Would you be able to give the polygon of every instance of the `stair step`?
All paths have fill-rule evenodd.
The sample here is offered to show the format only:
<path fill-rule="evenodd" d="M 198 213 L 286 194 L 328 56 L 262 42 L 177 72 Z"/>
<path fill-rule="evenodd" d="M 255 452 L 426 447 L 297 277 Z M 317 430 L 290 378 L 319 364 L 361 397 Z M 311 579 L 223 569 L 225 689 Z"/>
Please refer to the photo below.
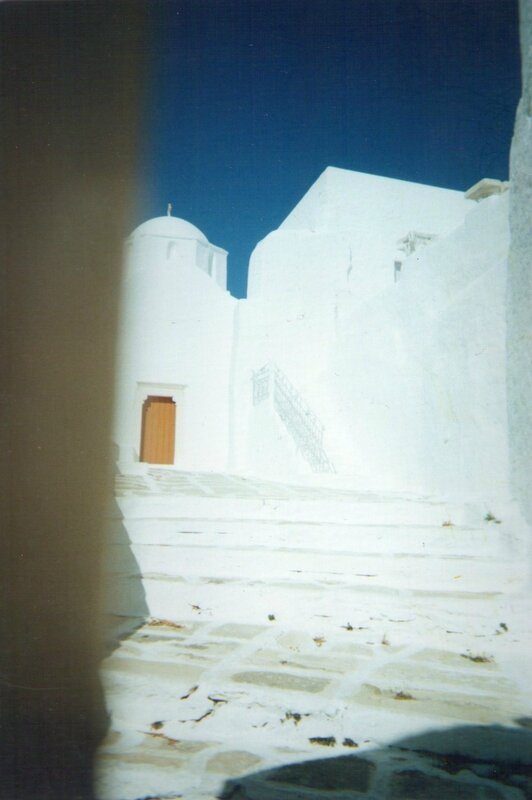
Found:
<path fill-rule="evenodd" d="M 301 625 L 305 622 L 328 626 L 328 620 L 336 620 L 337 627 L 352 625 L 356 637 L 358 627 L 369 628 L 372 624 L 371 619 L 387 618 L 391 625 L 401 629 L 417 618 L 431 619 L 431 625 L 451 632 L 461 632 L 468 623 L 463 617 L 465 609 L 476 618 L 475 635 L 487 630 L 493 633 L 504 616 L 498 609 L 504 596 L 489 587 L 484 591 L 469 591 L 458 581 L 443 589 L 431 586 L 425 589 L 407 589 L 387 584 L 359 581 L 320 583 L 301 580 L 279 581 L 250 581 L 192 577 L 188 579 L 149 574 L 141 579 L 139 575 L 110 576 L 109 611 L 122 615 L 149 616 L 177 621 L 188 620 L 238 619 L 248 624 L 264 623 Z"/>
<path fill-rule="evenodd" d="M 361 500 L 326 498 L 320 500 L 296 498 L 278 499 L 255 497 L 249 498 L 154 494 L 141 496 L 132 494 L 117 498 L 116 508 L 110 516 L 120 519 L 185 520 L 189 519 L 250 521 L 267 520 L 282 522 L 383 525 L 431 525 L 440 526 L 449 521 L 455 525 L 478 525 L 484 516 L 477 506 L 376 496 Z"/>
<path fill-rule="evenodd" d="M 173 577 L 205 576 L 224 579 L 245 575 L 248 580 L 305 580 L 359 583 L 369 580 L 389 586 L 414 586 L 421 589 L 434 588 L 447 588 L 457 581 L 465 582 L 470 590 L 484 591 L 491 587 L 506 586 L 513 576 L 521 574 L 520 565 L 509 559 L 491 559 L 453 554 L 427 558 L 422 554 L 368 554 L 345 551 L 332 553 L 293 549 L 239 548 L 219 548 L 188 546 L 175 547 L 133 544 L 110 548 L 110 568 L 119 570 L 122 563 L 133 555 L 144 575 L 152 573 Z"/>
<path fill-rule="evenodd" d="M 490 527 L 478 528 L 430 526 L 426 525 L 402 525 L 311 524 L 304 522 L 239 521 L 187 520 L 134 520 L 114 521 L 110 527 L 109 538 L 113 544 L 124 543 L 126 539 L 136 545 L 155 545 L 185 548 L 192 546 L 219 549 L 246 548 L 278 550 L 294 550 L 331 553 L 387 554 L 452 555 L 477 557 L 480 552 L 484 558 L 507 556 L 515 549 L 509 536 L 503 529 Z"/>
<path fill-rule="evenodd" d="M 385 598 L 390 607 L 400 607 L 403 596 L 420 605 L 430 602 L 441 611 L 452 598 L 471 601 L 520 592 L 526 579 L 526 560 L 523 556 L 524 525 L 511 503 L 493 509 L 495 515 L 476 503 L 457 504 L 413 497 L 329 490 L 311 492 L 302 488 L 248 481 L 233 476 L 190 474 L 151 469 L 146 482 L 150 492 L 119 496 L 109 525 L 109 583 L 116 583 L 109 608 L 119 613 L 175 619 L 204 604 L 216 618 L 233 617 L 236 611 L 251 622 L 258 612 L 261 619 L 280 613 L 286 618 L 321 614 L 353 616 L 359 603 L 366 607 Z"/>

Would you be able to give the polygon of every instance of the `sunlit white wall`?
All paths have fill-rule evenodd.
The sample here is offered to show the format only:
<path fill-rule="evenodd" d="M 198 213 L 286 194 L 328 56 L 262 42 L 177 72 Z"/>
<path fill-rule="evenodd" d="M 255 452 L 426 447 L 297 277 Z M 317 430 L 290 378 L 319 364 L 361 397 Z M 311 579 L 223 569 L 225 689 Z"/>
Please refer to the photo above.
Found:
<path fill-rule="evenodd" d="M 145 223 L 134 232 L 127 242 L 120 329 L 117 386 L 116 438 L 121 462 L 138 462 L 140 446 L 142 402 L 149 395 L 171 395 L 177 404 L 175 459 L 176 466 L 189 469 L 227 469 L 230 365 L 233 339 L 233 315 L 236 302 L 225 290 L 225 251 L 211 245 L 200 231 L 188 223 L 173 217 L 162 217 Z"/>
<path fill-rule="evenodd" d="M 257 424 L 261 410 L 252 403 L 252 372 L 272 360 L 283 371 L 325 427 L 324 446 L 340 477 L 358 487 L 433 493 L 506 494 L 508 483 L 504 342 L 505 336 L 505 275 L 508 244 L 507 195 L 489 197 L 477 204 L 456 192 L 328 169 L 284 223 L 257 247 L 250 265 L 250 298 L 240 312 L 236 403 L 238 422 L 235 464 L 241 469 L 261 472 L 294 469 L 286 454 L 286 429 L 278 418 L 266 442 L 260 440 L 266 424 Z M 409 255 L 400 249 L 400 240 L 410 231 L 436 235 L 428 244 L 421 244 Z M 297 470 L 302 475 L 309 471 L 299 460 Z M 400 273 L 395 271 L 394 262 L 401 259 Z"/>

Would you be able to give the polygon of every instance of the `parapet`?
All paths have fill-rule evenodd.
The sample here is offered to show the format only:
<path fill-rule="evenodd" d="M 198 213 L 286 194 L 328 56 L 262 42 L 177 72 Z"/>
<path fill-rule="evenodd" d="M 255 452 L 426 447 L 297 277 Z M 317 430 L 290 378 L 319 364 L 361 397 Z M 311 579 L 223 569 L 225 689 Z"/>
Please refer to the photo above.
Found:
<path fill-rule="evenodd" d="M 502 181 L 497 179 L 483 178 L 466 191 L 464 195 L 466 199 L 478 202 L 483 199 L 494 194 L 500 194 L 508 190 L 510 185 L 509 181 Z"/>

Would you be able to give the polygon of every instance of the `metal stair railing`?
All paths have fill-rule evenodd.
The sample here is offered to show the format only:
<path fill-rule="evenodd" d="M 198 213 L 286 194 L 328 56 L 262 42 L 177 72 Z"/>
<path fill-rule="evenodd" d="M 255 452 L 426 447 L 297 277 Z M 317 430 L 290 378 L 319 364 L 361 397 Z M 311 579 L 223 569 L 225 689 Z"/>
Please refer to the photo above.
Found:
<path fill-rule="evenodd" d="M 257 405 L 273 395 L 273 406 L 293 439 L 299 451 L 315 472 L 326 473 L 335 473 L 335 468 L 323 448 L 323 438 L 324 428 L 322 424 L 284 374 L 275 364 L 270 362 L 253 373 L 253 404 Z"/>

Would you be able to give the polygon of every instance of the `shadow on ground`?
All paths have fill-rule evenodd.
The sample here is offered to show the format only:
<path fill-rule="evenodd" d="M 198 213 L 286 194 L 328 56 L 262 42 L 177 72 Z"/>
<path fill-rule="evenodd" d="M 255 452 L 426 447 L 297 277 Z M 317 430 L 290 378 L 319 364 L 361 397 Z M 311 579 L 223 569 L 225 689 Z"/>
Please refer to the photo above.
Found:
<path fill-rule="evenodd" d="M 121 640 L 125 638 L 144 623 L 149 614 L 140 567 L 132 549 L 131 541 L 118 503 L 113 498 L 108 514 L 104 560 L 104 582 L 105 610 L 104 631 L 105 655 L 110 655 L 119 645 Z"/>
<path fill-rule="evenodd" d="M 382 800 L 532 800 L 532 718 L 524 717 L 514 722 L 521 727 L 512 728 L 500 726 L 458 726 L 444 730 L 432 730 L 420 735 L 404 738 L 378 750 L 367 750 L 363 753 L 305 761 L 255 773 L 227 781 L 219 797 L 228 800 L 323 800 L 327 798 Z"/>

